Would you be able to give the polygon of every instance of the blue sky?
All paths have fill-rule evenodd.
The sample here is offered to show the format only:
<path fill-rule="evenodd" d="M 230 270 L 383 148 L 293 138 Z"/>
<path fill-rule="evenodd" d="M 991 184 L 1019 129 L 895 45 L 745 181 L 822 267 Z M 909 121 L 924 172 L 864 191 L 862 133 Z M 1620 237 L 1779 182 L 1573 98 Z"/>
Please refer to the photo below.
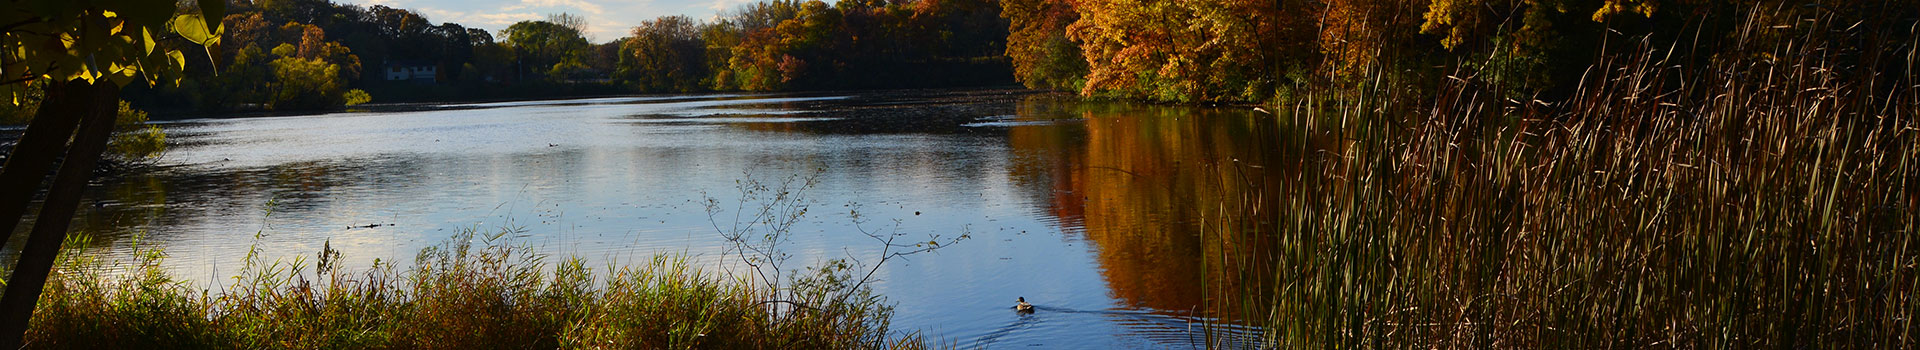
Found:
<path fill-rule="evenodd" d="M 697 20 L 711 19 L 718 11 L 734 9 L 743 4 L 758 0 L 335 0 L 336 3 L 348 3 L 366 6 L 379 5 L 414 10 L 436 23 L 458 23 L 464 26 L 483 28 L 496 33 L 517 21 L 544 19 L 547 14 L 564 12 L 586 17 L 589 27 L 587 35 L 595 44 L 622 38 L 630 28 L 645 20 L 668 15 L 686 15 Z"/>

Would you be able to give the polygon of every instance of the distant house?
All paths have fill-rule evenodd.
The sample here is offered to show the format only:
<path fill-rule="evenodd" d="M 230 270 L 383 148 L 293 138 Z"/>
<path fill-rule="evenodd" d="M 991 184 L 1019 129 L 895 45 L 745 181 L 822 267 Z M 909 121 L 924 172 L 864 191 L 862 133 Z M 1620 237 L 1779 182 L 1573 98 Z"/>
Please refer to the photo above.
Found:
<path fill-rule="evenodd" d="M 437 67 L 430 63 L 422 61 L 394 61 L 387 63 L 386 80 L 391 81 L 411 81 L 424 84 L 431 84 L 436 82 L 437 76 Z"/>

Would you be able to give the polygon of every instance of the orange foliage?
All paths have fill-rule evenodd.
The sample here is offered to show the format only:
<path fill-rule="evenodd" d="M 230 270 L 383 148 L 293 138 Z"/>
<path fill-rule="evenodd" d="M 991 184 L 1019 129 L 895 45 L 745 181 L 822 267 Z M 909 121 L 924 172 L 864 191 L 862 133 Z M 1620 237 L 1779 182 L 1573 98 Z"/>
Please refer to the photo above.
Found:
<path fill-rule="evenodd" d="M 1387 57 L 1384 51 L 1393 49 L 1394 45 L 1405 43 L 1411 34 L 1415 19 L 1420 15 L 1416 11 L 1426 6 L 1413 4 L 1408 0 L 1327 0 L 1325 12 L 1320 23 L 1319 41 L 1320 47 L 1325 56 L 1325 67 L 1336 77 L 1349 77 L 1361 74 L 1376 64 L 1379 57 Z"/>
<path fill-rule="evenodd" d="M 1043 89 L 1078 90 L 1087 72 L 1086 61 L 1080 54 L 1079 47 L 1065 36 L 1066 28 L 1080 18 L 1071 5 L 1063 0 L 1003 0 L 1001 14 L 1010 22 L 1005 54 L 1014 66 L 1016 79 L 1030 88 Z"/>
<path fill-rule="evenodd" d="M 1068 28 L 1068 36 L 1079 42 L 1090 69 L 1082 93 L 1089 95 L 1114 95 L 1166 101 L 1195 102 L 1222 102 L 1259 100 L 1269 93 L 1278 80 L 1278 64 L 1300 59 L 1300 49 L 1313 41 L 1301 35 L 1311 33 L 1312 27 L 1301 19 L 1316 17 L 1316 9 L 1297 1 L 1201 1 L 1087 0 L 1076 3 L 1081 18 Z"/>

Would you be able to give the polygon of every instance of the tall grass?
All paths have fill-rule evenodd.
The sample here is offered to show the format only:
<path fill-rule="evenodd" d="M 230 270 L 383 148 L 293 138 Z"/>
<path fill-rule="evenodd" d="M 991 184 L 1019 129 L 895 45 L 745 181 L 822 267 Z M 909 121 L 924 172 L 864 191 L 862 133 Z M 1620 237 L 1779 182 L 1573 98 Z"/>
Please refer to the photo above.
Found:
<path fill-rule="evenodd" d="M 1435 96 L 1403 96 L 1391 81 L 1302 102 L 1279 114 L 1286 131 L 1306 140 L 1294 146 L 1303 170 L 1296 180 L 1223 207 L 1214 239 L 1224 242 L 1265 242 L 1236 236 L 1255 235 L 1271 242 L 1246 261 L 1224 261 L 1255 287 L 1233 302 L 1214 300 L 1208 308 L 1225 319 L 1247 320 L 1264 330 L 1257 343 L 1290 348 L 1512 347 L 1533 348 L 1901 348 L 1920 343 L 1914 317 L 1920 316 L 1920 243 L 1915 240 L 1920 197 L 1920 72 L 1914 23 L 1893 21 L 1836 21 L 1831 11 L 1755 7 L 1728 44 L 1698 53 L 1640 38 L 1636 51 L 1608 53 L 1591 67 L 1571 99 L 1554 102 L 1507 100 L 1494 83 L 1465 71 L 1450 77 Z M 1243 218 L 1266 218 L 1276 222 L 1248 223 Z"/>
<path fill-rule="evenodd" d="M 313 259 L 264 261 L 249 253 L 247 269 L 222 291 L 197 291 L 160 269 L 161 252 L 145 249 L 129 262 L 111 263 L 80 253 L 65 254 L 32 321 L 27 346 L 34 348 L 179 348 L 458 349 L 552 348 L 901 349 L 925 348 L 924 339 L 887 333 L 891 308 L 864 288 L 850 285 L 851 272 L 843 266 L 820 266 L 796 277 L 784 296 L 805 307 L 775 314 L 764 305 L 772 299 L 748 280 L 701 272 L 681 257 L 658 256 L 639 265 L 611 266 L 597 273 L 577 259 L 554 261 L 501 239 L 513 230 L 505 229 L 491 235 L 465 230 L 442 245 L 422 250 L 411 268 L 401 270 L 379 262 L 366 271 L 350 272 L 338 269 L 339 253 L 325 248 Z M 68 252 L 79 251 L 85 240 L 70 240 Z M 822 295 L 862 295 L 858 298 L 826 298 Z"/>

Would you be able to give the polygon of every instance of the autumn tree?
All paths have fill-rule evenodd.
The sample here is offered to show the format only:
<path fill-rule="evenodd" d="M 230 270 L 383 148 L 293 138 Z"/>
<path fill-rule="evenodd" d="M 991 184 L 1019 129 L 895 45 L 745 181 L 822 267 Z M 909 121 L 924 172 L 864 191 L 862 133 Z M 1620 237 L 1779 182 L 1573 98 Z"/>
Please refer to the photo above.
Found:
<path fill-rule="evenodd" d="M 734 52 L 733 48 L 738 46 L 743 38 L 742 29 L 734 22 L 724 18 L 712 23 L 706 23 L 699 26 L 700 41 L 704 44 L 703 57 L 705 69 L 708 74 L 702 81 L 702 87 L 711 90 L 738 90 L 737 80 L 734 76 L 730 65 Z"/>
<path fill-rule="evenodd" d="M 1454 54 L 1476 56 L 1484 59 L 1467 61 L 1464 67 L 1477 81 L 1496 86 L 1509 97 L 1523 97 L 1551 89 L 1567 90 L 1573 88 L 1570 83 L 1579 80 L 1595 57 L 1608 50 L 1607 45 L 1631 45 L 1625 40 L 1602 40 L 1609 35 L 1644 37 L 1676 34 L 1689 27 L 1703 33 L 1711 13 L 1742 12 L 1759 5 L 1753 1 L 1732 1 L 1718 2 L 1687 0 L 1666 2 L 1655 0 L 1431 0 L 1422 16 L 1420 31 L 1437 39 L 1445 50 Z M 1676 14 L 1653 20 L 1660 11 L 1669 11 Z M 1672 41 L 1680 38 L 1668 37 L 1662 41 Z M 1735 27 L 1729 23 L 1722 26 L 1729 29 Z"/>
<path fill-rule="evenodd" d="M 1315 17 L 1316 13 L 1299 1 L 1208 1 L 1174 2 L 1135 0 L 1087 0 L 1078 3 L 1079 19 L 1067 28 L 1068 38 L 1079 42 L 1090 69 L 1081 93 L 1085 94 L 1180 102 L 1260 101 L 1269 96 L 1282 78 L 1279 74 L 1282 63 L 1313 61 L 1301 58 L 1312 50 L 1301 50 L 1312 42 L 1310 25 L 1296 25 L 1298 19 Z"/>
<path fill-rule="evenodd" d="M 801 88 L 818 87 L 827 83 L 826 76 L 834 67 L 834 57 L 829 54 L 836 43 L 842 18 L 840 12 L 821 1 L 814 0 L 803 3 L 788 1 L 771 1 L 768 6 L 751 8 L 738 15 L 746 37 L 734 49 L 728 65 L 739 89 L 754 91 L 779 90 L 794 87 Z M 773 26 L 763 26 L 770 20 Z M 779 18 L 790 13 L 791 17 Z"/>
<path fill-rule="evenodd" d="M 220 75 L 203 75 L 188 84 L 194 88 L 184 91 L 206 110 L 219 110 L 231 108 L 253 108 L 275 110 L 336 109 L 347 104 L 346 96 L 354 91 L 348 86 L 360 76 L 363 69 L 360 57 L 345 45 L 329 39 L 327 31 L 316 25 L 293 22 L 286 22 L 276 26 L 268 24 L 260 13 L 230 15 L 222 22 L 234 31 L 224 33 L 222 41 L 226 47 L 238 47 L 222 60 L 228 63 L 219 69 Z"/>
<path fill-rule="evenodd" d="M 701 41 L 700 27 L 691 18 L 684 16 L 669 16 L 647 21 L 633 29 L 632 36 L 621 42 L 620 61 L 616 75 L 643 91 L 664 91 L 685 92 L 703 89 L 701 82 L 707 74 L 706 57 L 706 44 Z"/>
<path fill-rule="evenodd" d="M 1416 46 L 1419 16 L 1426 7 L 1417 0 L 1327 0 L 1318 25 L 1317 43 L 1324 56 L 1322 65 L 1330 80 L 1363 79 L 1365 74 L 1378 72 L 1396 62 L 1382 62 L 1382 58 L 1394 58 L 1409 57 L 1418 50 L 1409 47 Z"/>
<path fill-rule="evenodd" d="M 1078 91 L 1083 87 L 1088 70 L 1087 63 L 1076 43 L 1068 39 L 1065 33 L 1068 26 L 1080 18 L 1070 3 L 1063 0 L 1002 0 L 1001 14 L 1010 22 L 1005 54 L 1010 59 L 1014 69 L 1016 79 L 1029 88 Z"/>

